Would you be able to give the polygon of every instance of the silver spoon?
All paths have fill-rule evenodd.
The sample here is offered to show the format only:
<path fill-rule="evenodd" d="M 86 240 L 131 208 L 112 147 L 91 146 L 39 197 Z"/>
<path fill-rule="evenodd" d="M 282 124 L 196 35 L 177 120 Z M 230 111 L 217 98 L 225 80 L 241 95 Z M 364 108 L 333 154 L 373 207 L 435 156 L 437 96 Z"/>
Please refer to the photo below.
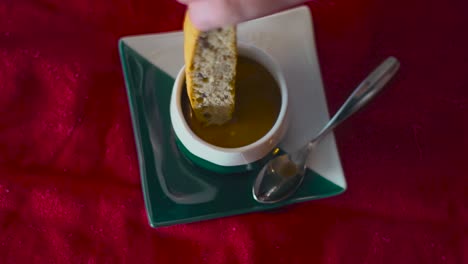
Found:
<path fill-rule="evenodd" d="M 395 57 L 389 57 L 381 64 L 369 75 L 359 85 L 333 117 L 319 133 L 316 137 L 296 152 L 278 156 L 269 161 L 262 169 L 255 180 L 252 191 L 255 200 L 261 203 L 273 203 L 281 201 L 287 198 L 295 192 L 301 184 L 305 175 L 306 167 L 305 163 L 317 144 L 337 126 L 346 119 L 363 107 L 381 91 L 384 86 L 395 74 L 399 68 L 400 63 Z"/>

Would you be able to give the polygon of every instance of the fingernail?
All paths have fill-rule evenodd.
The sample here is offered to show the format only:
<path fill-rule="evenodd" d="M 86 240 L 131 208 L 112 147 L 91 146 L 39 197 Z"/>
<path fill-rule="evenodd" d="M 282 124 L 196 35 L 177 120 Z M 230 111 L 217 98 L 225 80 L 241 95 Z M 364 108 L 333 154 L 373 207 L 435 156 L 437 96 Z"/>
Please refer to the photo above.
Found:
<path fill-rule="evenodd" d="M 214 6 L 203 1 L 195 2 L 189 6 L 189 15 L 192 22 L 198 29 L 203 31 L 210 30 L 216 28 L 220 26 L 219 21 L 215 20 L 219 17 L 218 12 Z"/>
<path fill-rule="evenodd" d="M 196 28 L 202 31 L 205 31 L 210 30 L 216 27 L 209 19 L 206 19 L 201 16 L 195 15 L 189 17 Z"/>

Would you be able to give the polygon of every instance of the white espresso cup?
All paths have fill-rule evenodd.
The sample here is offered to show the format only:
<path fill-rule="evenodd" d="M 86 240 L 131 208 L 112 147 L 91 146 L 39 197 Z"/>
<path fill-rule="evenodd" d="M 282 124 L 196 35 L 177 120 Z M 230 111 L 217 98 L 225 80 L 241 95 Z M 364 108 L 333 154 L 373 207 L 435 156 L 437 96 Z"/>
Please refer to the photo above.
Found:
<path fill-rule="evenodd" d="M 273 126 L 268 132 L 255 142 L 238 148 L 224 148 L 208 143 L 196 135 L 191 129 L 184 116 L 182 102 L 182 93 L 185 86 L 185 65 L 181 68 L 177 76 L 173 87 L 170 105 L 170 115 L 173 129 L 175 133 L 177 145 L 180 151 L 190 160 L 197 165 L 208 170 L 220 173 L 238 173 L 248 171 L 258 167 L 269 157 L 279 151 L 277 147 L 280 142 L 286 133 L 289 121 L 288 114 L 288 92 L 283 74 L 279 65 L 271 56 L 261 49 L 251 45 L 239 42 L 238 45 L 238 52 L 239 56 L 246 57 L 262 65 L 273 76 L 279 87 L 281 98 L 281 104 L 279 113 Z"/>

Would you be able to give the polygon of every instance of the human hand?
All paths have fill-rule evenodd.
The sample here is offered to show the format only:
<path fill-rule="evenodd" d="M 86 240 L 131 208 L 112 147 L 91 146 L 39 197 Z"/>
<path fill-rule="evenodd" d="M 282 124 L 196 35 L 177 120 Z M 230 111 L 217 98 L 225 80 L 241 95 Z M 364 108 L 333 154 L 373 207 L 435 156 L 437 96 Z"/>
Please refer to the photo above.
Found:
<path fill-rule="evenodd" d="M 307 0 L 176 0 L 179 2 L 188 6 L 189 15 L 192 22 L 199 30 L 207 30 L 219 27 L 236 24 L 242 22 L 271 14 L 294 6 L 309 1 Z"/>

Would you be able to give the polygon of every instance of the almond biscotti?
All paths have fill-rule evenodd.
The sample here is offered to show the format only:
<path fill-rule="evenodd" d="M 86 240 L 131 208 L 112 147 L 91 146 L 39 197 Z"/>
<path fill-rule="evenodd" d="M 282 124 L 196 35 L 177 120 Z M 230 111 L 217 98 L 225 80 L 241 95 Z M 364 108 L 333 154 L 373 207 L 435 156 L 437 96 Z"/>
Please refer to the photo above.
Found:
<path fill-rule="evenodd" d="M 187 11 L 184 21 L 184 52 L 187 93 L 194 113 L 197 119 L 206 125 L 221 125 L 229 121 L 232 117 L 235 106 L 235 83 L 237 59 L 237 44 L 236 27 L 232 26 L 206 31 L 199 31 L 191 22 Z"/>

